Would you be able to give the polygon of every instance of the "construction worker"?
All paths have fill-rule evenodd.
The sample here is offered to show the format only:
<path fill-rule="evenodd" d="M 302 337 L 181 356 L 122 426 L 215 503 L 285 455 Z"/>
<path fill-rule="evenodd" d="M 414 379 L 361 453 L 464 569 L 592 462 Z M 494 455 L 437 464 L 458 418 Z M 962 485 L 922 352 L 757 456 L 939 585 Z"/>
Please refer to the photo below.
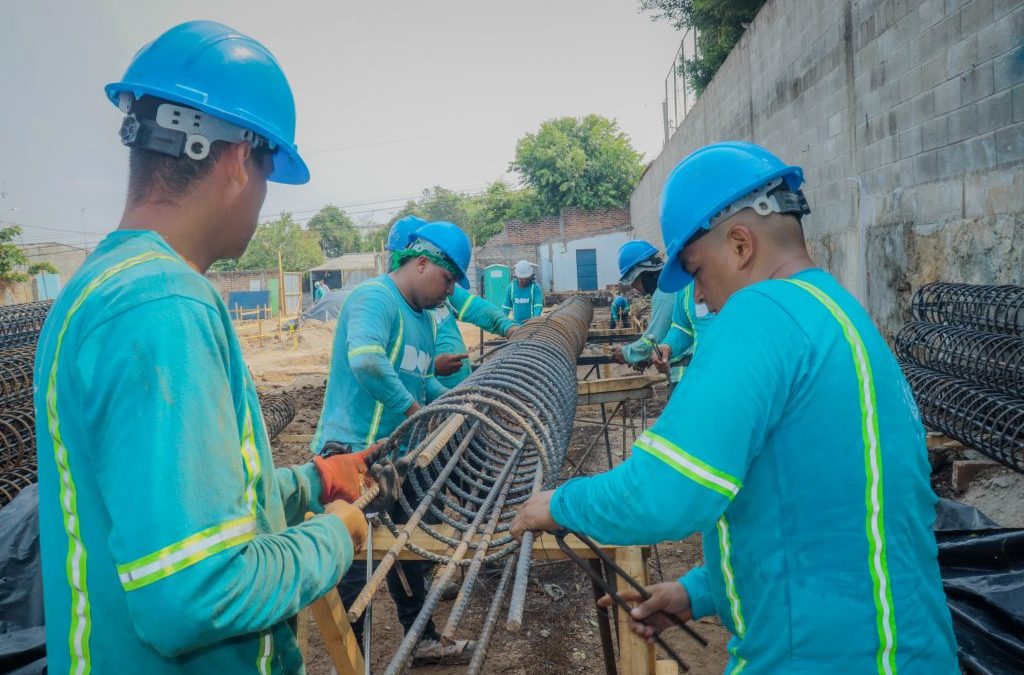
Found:
<path fill-rule="evenodd" d="M 40 531 L 49 671 L 57 674 L 299 672 L 304 665 L 288 620 L 335 585 L 367 534 L 361 511 L 344 501 L 358 496 L 366 462 L 357 456 L 275 470 L 257 395 L 225 304 L 203 274 L 216 259 L 240 257 L 254 232 L 268 182 L 306 183 L 309 173 L 294 144 L 295 109 L 289 84 L 273 55 L 257 41 L 221 24 L 196 20 L 172 28 L 136 53 L 121 81 L 106 86 L 107 97 L 125 113 L 120 139 L 130 148 L 128 197 L 119 228 L 107 236 L 68 282 L 52 308 L 39 339 L 35 371 Z M 322 514 L 303 522 L 308 511 Z"/>
<path fill-rule="evenodd" d="M 705 303 L 695 301 L 694 285 L 691 281 L 680 293 L 675 294 L 676 299 L 673 308 L 671 324 L 664 341 L 652 354 L 652 361 L 656 368 L 669 376 L 669 395 L 671 396 L 682 376 L 685 367 L 696 349 L 700 335 L 705 334 L 713 321 L 714 316 Z"/>
<path fill-rule="evenodd" d="M 705 565 L 691 570 L 679 580 L 647 587 L 651 596 L 631 612 L 630 628 L 647 639 L 669 622 L 657 610 L 695 618 L 717 614 L 733 636 L 728 645 L 730 673 L 958 673 L 957 650 L 940 578 L 932 529 L 937 501 L 931 488 L 923 428 L 913 397 L 896 361 L 866 311 L 831 275 L 815 267 L 806 249 L 800 220 L 809 210 L 800 189 L 804 173 L 754 143 L 726 141 L 705 147 L 686 157 L 669 176 L 662 198 L 661 225 L 668 259 L 659 281 L 663 291 L 678 291 L 695 279 L 695 297 L 717 314 L 676 393 L 657 422 L 635 442 L 630 459 L 605 474 L 572 480 L 525 503 L 512 525 L 513 534 L 562 527 L 585 533 L 607 544 L 651 544 L 702 532 Z"/>
<path fill-rule="evenodd" d="M 663 292 L 657 288 L 657 279 L 663 266 L 663 261 L 657 249 L 645 240 L 634 240 L 625 243 L 619 248 L 618 261 L 620 276 L 620 284 L 631 287 L 642 295 L 651 297 L 651 314 L 645 333 L 635 342 L 613 350 L 612 359 L 619 363 L 637 364 L 650 360 L 659 344 L 664 340 L 670 328 L 674 302 L 676 294 Z"/>
<path fill-rule="evenodd" d="M 533 317 L 540 316 L 543 310 L 543 292 L 535 280 L 534 265 L 527 260 L 520 260 L 515 264 L 513 274 L 516 281 L 508 286 L 504 303 L 502 308 L 506 315 L 510 312 L 513 319 L 518 323 L 522 323 Z"/>
<path fill-rule="evenodd" d="M 320 301 L 325 294 L 326 290 L 326 285 L 322 280 L 318 280 L 314 283 L 313 294 L 313 298 L 314 302 Z"/>
<path fill-rule="evenodd" d="M 629 323 L 629 303 L 627 298 L 621 293 L 616 293 L 612 301 L 610 308 L 611 317 L 609 327 L 613 329 L 617 328 L 621 323 L 623 327 L 628 327 Z"/>
<path fill-rule="evenodd" d="M 435 222 L 419 226 L 402 249 L 392 251 L 391 272 L 358 285 L 346 300 L 339 316 L 324 403 L 312 447 L 320 455 L 365 450 L 394 431 L 403 420 L 446 391 L 434 375 L 436 324 L 428 310 L 442 306 L 456 283 L 466 288 L 471 246 L 467 235 L 453 223 Z M 423 606 L 431 562 L 404 562 L 399 564 L 409 585 L 411 596 L 404 591 L 397 567 L 386 578 L 403 628 L 409 630 Z M 425 628 L 415 656 L 419 659 L 456 659 L 469 656 L 470 643 L 463 641 L 443 645 L 432 621 Z M 365 563 L 355 562 L 338 586 L 343 603 L 349 606 L 365 584 Z M 404 523 L 406 514 L 398 505 L 391 510 L 392 520 Z M 406 483 L 406 497 L 414 504 L 419 500 Z M 352 625 L 361 642 L 362 618 Z"/>
<path fill-rule="evenodd" d="M 468 358 L 468 352 L 457 322 L 462 321 L 475 325 L 487 332 L 506 338 L 518 324 L 508 318 L 507 313 L 488 301 L 457 285 L 452 294 L 440 307 L 429 310 L 436 324 L 435 374 L 441 384 L 447 388 L 455 387 L 471 374 L 472 370 Z M 405 247 L 417 228 L 427 223 L 417 216 L 408 216 L 395 222 L 389 231 L 386 246 L 391 252 Z"/>

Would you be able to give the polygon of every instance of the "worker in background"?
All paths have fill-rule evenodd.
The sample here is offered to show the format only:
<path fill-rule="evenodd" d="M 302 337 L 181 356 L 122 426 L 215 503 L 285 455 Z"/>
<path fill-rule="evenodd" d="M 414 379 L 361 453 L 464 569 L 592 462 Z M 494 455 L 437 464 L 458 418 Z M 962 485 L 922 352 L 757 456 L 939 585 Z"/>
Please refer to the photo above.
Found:
<path fill-rule="evenodd" d="M 313 298 L 314 302 L 319 301 L 325 294 L 326 285 L 322 280 L 318 280 L 314 283 L 313 294 Z"/>
<path fill-rule="evenodd" d="M 365 451 L 380 439 L 389 436 L 402 421 L 447 390 L 434 375 L 436 325 L 429 310 L 440 307 L 452 293 L 455 282 L 466 288 L 471 246 L 467 235 L 453 223 L 435 222 L 419 226 L 404 247 L 391 253 L 391 272 L 359 284 L 346 299 L 338 319 L 325 400 L 311 448 L 320 455 Z M 431 562 L 404 562 L 399 563 L 412 591 L 411 597 L 404 590 L 396 567 L 386 579 L 403 628 L 408 631 L 422 608 Z M 418 660 L 468 659 L 472 645 L 465 640 L 443 645 L 432 621 L 424 631 L 415 656 Z M 356 562 L 342 580 L 339 589 L 343 603 L 349 606 L 365 584 L 365 563 Z M 404 523 L 407 515 L 397 504 L 389 514 L 395 522 Z M 415 505 L 419 500 L 406 482 L 406 497 Z M 352 625 L 361 643 L 363 617 Z"/>
<path fill-rule="evenodd" d="M 636 341 L 623 347 L 614 349 L 612 355 L 613 360 L 618 363 L 639 364 L 650 360 L 657 347 L 665 338 L 670 328 L 674 302 L 676 294 L 664 292 L 657 288 L 657 279 L 663 266 L 663 261 L 657 249 L 645 240 L 633 240 L 621 245 L 618 254 L 618 262 L 620 274 L 620 283 L 632 288 L 645 297 L 651 297 L 651 313 L 645 333 Z"/>
<path fill-rule="evenodd" d="M 362 512 L 342 499 L 355 500 L 363 481 L 356 462 L 347 459 L 275 469 L 258 399 L 226 306 L 203 274 L 216 259 L 241 257 L 255 229 L 269 181 L 304 184 L 310 175 L 294 144 L 295 109 L 289 85 L 277 61 L 262 44 L 224 25 L 196 20 L 172 28 L 138 52 L 120 81 L 106 86 L 106 95 L 124 114 L 120 137 L 130 149 L 127 201 L 118 229 L 107 236 L 68 282 L 53 307 L 40 336 L 35 367 L 40 531 L 49 673 L 172 673 L 299 672 L 304 666 L 289 620 L 335 585 L 367 534 Z M 320 514 L 304 522 L 307 511 Z"/>
<path fill-rule="evenodd" d="M 629 311 L 630 307 L 628 299 L 620 292 L 615 295 L 611 303 L 610 310 L 611 317 L 609 326 L 612 330 L 616 328 L 621 324 L 623 328 L 630 326 L 629 319 Z"/>
<path fill-rule="evenodd" d="M 459 321 L 470 323 L 490 333 L 507 338 L 518 324 L 508 318 L 507 314 L 491 302 L 472 293 L 460 285 L 456 285 L 452 294 L 440 307 L 429 310 L 436 324 L 437 337 L 435 363 L 435 374 L 441 384 L 447 388 L 455 387 L 471 374 L 472 370 L 468 358 L 468 351 L 458 325 Z M 400 250 L 407 245 L 414 231 L 427 222 L 416 216 L 408 216 L 395 222 L 389 231 L 386 246 L 391 251 Z"/>
<path fill-rule="evenodd" d="M 506 292 L 505 302 L 502 308 L 506 315 L 510 312 L 513 319 L 518 323 L 522 323 L 533 317 L 540 316 L 543 310 L 543 292 L 535 280 L 534 265 L 527 260 L 520 260 L 515 264 L 513 272 L 514 283 L 510 284 Z"/>
<path fill-rule="evenodd" d="M 671 396 L 681 378 L 686 365 L 697 348 L 699 337 L 707 332 L 714 318 L 714 314 L 710 311 L 705 303 L 696 301 L 694 285 L 691 281 L 681 292 L 675 294 L 676 299 L 673 308 L 671 324 L 664 341 L 652 354 L 652 362 L 658 370 L 669 375 L 669 396 Z"/>
<path fill-rule="evenodd" d="M 668 251 L 659 286 L 667 292 L 682 290 L 695 275 L 695 296 L 717 314 L 678 389 L 655 424 L 636 441 L 630 458 L 608 473 L 569 481 L 524 503 L 511 527 L 513 533 L 566 527 L 608 544 L 633 545 L 680 539 L 701 531 L 705 565 L 691 570 L 678 580 L 647 587 L 651 595 L 631 612 L 630 628 L 648 639 L 669 621 L 657 614 L 651 626 L 639 623 L 659 609 L 688 619 L 717 615 L 733 635 L 728 645 L 730 673 L 958 673 L 957 651 L 938 567 L 933 525 L 937 500 L 931 488 L 924 430 L 905 377 L 869 315 L 830 274 L 814 266 L 806 247 L 800 219 L 810 211 L 800 189 L 804 173 L 754 143 L 724 141 L 699 149 L 681 162 L 668 178 L 661 204 L 661 227 Z"/>

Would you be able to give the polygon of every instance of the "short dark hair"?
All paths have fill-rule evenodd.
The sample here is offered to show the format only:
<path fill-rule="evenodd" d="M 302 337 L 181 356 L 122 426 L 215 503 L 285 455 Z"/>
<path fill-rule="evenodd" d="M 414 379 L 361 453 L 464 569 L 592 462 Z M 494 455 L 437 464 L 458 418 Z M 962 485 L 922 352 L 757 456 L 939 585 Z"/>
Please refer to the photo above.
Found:
<path fill-rule="evenodd" d="M 222 141 L 216 141 L 211 144 L 209 155 L 201 160 L 194 160 L 185 155 L 175 157 L 161 153 L 136 147 L 130 148 L 129 169 L 128 196 L 130 202 L 141 202 L 152 196 L 157 196 L 164 200 L 176 198 L 185 195 L 198 182 L 207 176 L 228 144 Z"/>

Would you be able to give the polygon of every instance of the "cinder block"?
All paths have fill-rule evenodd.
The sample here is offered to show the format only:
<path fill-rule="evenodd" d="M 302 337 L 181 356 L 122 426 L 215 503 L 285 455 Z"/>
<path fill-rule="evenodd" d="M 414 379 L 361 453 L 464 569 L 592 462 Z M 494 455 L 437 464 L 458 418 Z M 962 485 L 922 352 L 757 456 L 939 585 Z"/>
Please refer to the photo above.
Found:
<path fill-rule="evenodd" d="M 1024 123 L 1000 129 L 995 132 L 995 140 L 997 165 L 1001 166 L 1024 160 Z"/>
<path fill-rule="evenodd" d="M 935 113 L 934 102 L 934 91 L 928 90 L 911 99 L 911 106 L 910 125 L 923 123 L 933 118 Z"/>
<path fill-rule="evenodd" d="M 954 489 L 959 492 L 965 491 L 969 486 L 972 480 L 982 471 L 999 467 L 999 463 L 992 460 L 959 460 L 953 462 L 952 473 L 952 485 Z"/>
<path fill-rule="evenodd" d="M 939 179 L 947 179 L 964 174 L 964 145 L 961 143 L 955 143 L 939 149 L 937 157 L 937 166 Z"/>
<path fill-rule="evenodd" d="M 944 51 L 927 60 L 921 67 L 921 84 L 923 89 L 930 89 L 936 87 L 947 79 L 946 68 L 946 54 Z"/>
<path fill-rule="evenodd" d="M 994 131 L 990 133 L 970 139 L 965 142 L 965 171 L 970 172 L 990 171 L 996 165 L 995 136 Z"/>
<path fill-rule="evenodd" d="M 918 184 L 931 182 L 937 179 L 938 175 L 937 152 L 934 150 L 918 154 L 913 158 L 915 179 Z"/>
<path fill-rule="evenodd" d="M 1011 11 L 1020 7 L 1020 0 L 995 0 L 994 5 L 994 15 L 997 19 L 1010 12 Z"/>
<path fill-rule="evenodd" d="M 828 131 L 830 137 L 838 136 L 842 131 L 843 127 L 842 122 L 842 113 L 836 113 L 829 118 Z"/>
<path fill-rule="evenodd" d="M 918 8 L 922 31 L 926 31 L 930 27 L 942 20 L 946 16 L 945 7 L 945 0 L 924 0 Z"/>
<path fill-rule="evenodd" d="M 1024 81 L 1024 46 L 1021 46 L 995 59 L 994 67 L 994 87 L 997 92 L 1013 86 Z"/>
<path fill-rule="evenodd" d="M 967 4 L 968 4 L 969 0 L 945 0 L 945 12 L 948 16 L 953 13 L 960 8 Z"/>
<path fill-rule="evenodd" d="M 978 33 L 978 58 L 980 62 L 999 56 L 1019 44 L 1024 33 L 1024 6 L 1017 0 L 1015 11 L 999 18 L 993 23 L 981 29 Z"/>
<path fill-rule="evenodd" d="M 978 42 L 976 33 L 972 33 L 965 38 L 948 49 L 946 55 L 946 71 L 947 77 L 959 76 L 972 68 L 977 62 Z"/>
<path fill-rule="evenodd" d="M 899 154 L 901 158 L 909 158 L 921 152 L 923 147 L 922 137 L 923 125 L 917 125 L 907 130 L 899 133 Z"/>
<path fill-rule="evenodd" d="M 964 206 L 965 217 L 972 218 L 1002 214 L 1013 214 L 1017 219 L 1024 208 L 1024 172 L 1010 168 L 998 168 L 984 172 L 966 174 L 963 183 L 965 201 Z"/>
<path fill-rule="evenodd" d="M 926 151 L 934 149 L 944 145 L 948 142 L 948 137 L 947 116 L 941 116 L 924 123 L 922 134 L 922 150 Z"/>
<path fill-rule="evenodd" d="M 962 77 L 961 96 L 964 105 L 981 99 L 992 94 L 994 90 L 993 69 L 993 64 L 989 62 L 977 66 L 967 71 Z"/>
<path fill-rule="evenodd" d="M 915 184 L 914 166 L 914 162 L 912 158 L 899 160 L 895 165 L 893 173 L 893 188 L 901 188 L 910 186 Z"/>
<path fill-rule="evenodd" d="M 1024 121 L 1024 83 L 1015 87 L 1012 94 L 1012 107 L 1013 121 L 1016 122 Z"/>
<path fill-rule="evenodd" d="M 961 92 L 961 81 L 959 77 L 955 77 L 937 86 L 934 91 L 935 101 L 935 114 L 938 115 L 960 108 L 962 99 Z"/>
<path fill-rule="evenodd" d="M 945 49 L 959 41 L 961 37 L 961 14 L 958 10 L 951 13 L 947 12 L 947 17 L 931 29 L 929 41 L 933 44 L 933 48 L 936 52 Z"/>
<path fill-rule="evenodd" d="M 900 91 L 899 96 L 901 101 L 907 101 L 917 95 L 923 90 L 922 81 L 922 70 L 921 66 L 917 66 L 904 73 L 900 78 Z"/>
<path fill-rule="evenodd" d="M 1012 90 L 1007 90 L 982 99 L 977 105 L 978 113 L 978 132 L 982 133 L 1006 126 L 1012 122 Z"/>
<path fill-rule="evenodd" d="M 947 123 L 948 137 L 950 143 L 956 142 L 974 136 L 977 131 L 977 108 L 976 104 L 971 104 L 949 114 Z"/>
<path fill-rule="evenodd" d="M 961 12 L 961 34 L 965 36 L 975 33 L 982 28 L 993 23 L 994 17 L 993 0 L 973 0 L 964 6 Z"/>

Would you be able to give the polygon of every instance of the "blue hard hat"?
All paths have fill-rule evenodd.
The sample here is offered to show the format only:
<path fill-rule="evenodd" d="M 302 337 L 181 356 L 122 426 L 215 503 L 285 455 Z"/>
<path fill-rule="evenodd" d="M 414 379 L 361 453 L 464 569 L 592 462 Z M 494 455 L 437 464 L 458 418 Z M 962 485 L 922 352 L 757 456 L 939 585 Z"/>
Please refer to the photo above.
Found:
<path fill-rule="evenodd" d="M 634 268 L 658 254 L 658 250 L 651 244 L 644 240 L 633 240 L 625 243 L 619 248 L 618 255 L 618 264 L 620 275 L 620 283 L 628 283 L 627 278 L 629 274 Z"/>
<path fill-rule="evenodd" d="M 472 248 L 469 236 L 454 223 L 439 221 L 424 224 L 414 232 L 412 241 L 423 240 L 430 243 L 454 263 L 460 272 L 457 282 L 464 288 L 469 288 L 469 282 L 466 275 L 470 263 Z"/>
<path fill-rule="evenodd" d="M 798 190 L 803 181 L 803 172 L 800 167 L 787 165 L 776 156 L 761 146 L 746 141 L 729 141 L 712 144 L 696 150 L 680 162 L 669 176 L 663 190 L 660 211 L 661 229 L 667 252 L 667 260 L 659 279 L 659 288 L 665 292 L 675 292 L 689 284 L 693 279 L 680 264 L 679 254 L 687 243 L 698 233 L 710 229 L 711 219 L 735 202 L 771 181 L 781 178 L 792 192 Z"/>
<path fill-rule="evenodd" d="M 147 95 L 190 107 L 263 136 L 277 146 L 273 159 L 273 170 L 268 179 L 280 183 L 301 184 L 309 181 L 309 172 L 295 145 L 295 103 L 290 86 L 277 60 L 261 43 L 222 24 L 210 21 L 191 21 L 175 26 L 142 48 L 135 56 L 120 81 L 106 85 L 106 95 L 115 105 L 119 105 L 121 93 L 129 93 L 137 99 Z"/>
<path fill-rule="evenodd" d="M 401 250 L 407 247 L 411 241 L 414 232 L 423 225 L 427 224 L 426 220 L 417 216 L 407 216 L 400 219 L 393 224 L 389 231 L 386 244 L 386 250 L 395 251 Z"/>

